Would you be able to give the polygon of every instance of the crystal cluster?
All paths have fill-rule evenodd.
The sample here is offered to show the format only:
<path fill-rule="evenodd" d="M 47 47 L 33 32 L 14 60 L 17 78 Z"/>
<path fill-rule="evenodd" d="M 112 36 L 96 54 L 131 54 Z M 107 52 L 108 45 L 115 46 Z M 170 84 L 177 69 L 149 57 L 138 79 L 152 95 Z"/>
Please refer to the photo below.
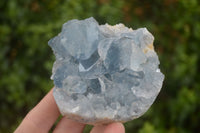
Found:
<path fill-rule="evenodd" d="M 114 26 L 111 26 L 107 24 L 103 25 L 99 25 L 93 17 L 83 20 L 73 20 L 69 21 L 63 25 L 61 33 L 51 39 L 48 43 L 53 50 L 56 57 L 53 67 L 53 73 L 51 78 L 54 80 L 55 87 L 53 92 L 55 100 L 59 108 L 61 113 L 69 118 L 83 123 L 92 124 L 103 124 L 118 121 L 123 122 L 131 120 L 139 117 L 146 112 L 153 102 L 161 89 L 164 76 L 158 67 L 159 63 L 158 57 L 154 50 L 153 43 L 154 38 L 151 33 L 150 34 L 146 28 L 141 28 L 134 30 L 126 27 L 122 24 L 118 24 Z"/>

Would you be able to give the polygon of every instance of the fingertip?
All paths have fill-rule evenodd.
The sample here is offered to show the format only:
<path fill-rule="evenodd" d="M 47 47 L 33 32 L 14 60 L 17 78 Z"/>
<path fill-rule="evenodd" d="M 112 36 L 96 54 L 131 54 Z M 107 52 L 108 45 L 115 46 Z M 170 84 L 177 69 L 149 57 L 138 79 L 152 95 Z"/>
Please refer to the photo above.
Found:
<path fill-rule="evenodd" d="M 104 128 L 104 133 L 125 133 L 125 129 L 123 124 L 118 122 L 116 123 L 112 123 L 106 126 L 105 130 Z"/>
<path fill-rule="evenodd" d="M 56 126 L 53 132 L 54 133 L 64 133 L 68 132 L 73 133 L 82 133 L 83 129 L 84 131 L 85 124 L 80 123 L 73 120 L 68 119 L 67 117 L 63 117 Z"/>
<path fill-rule="evenodd" d="M 116 122 L 117 123 L 113 123 L 106 125 L 102 125 L 96 126 L 92 129 L 90 133 L 125 133 L 125 129 L 122 123 Z"/>
<path fill-rule="evenodd" d="M 53 96 L 53 90 L 51 90 L 34 108 L 29 112 L 19 126 L 16 130 L 16 133 L 19 132 L 29 132 L 31 133 L 31 131 L 34 132 L 48 132 L 58 117 L 59 117 L 60 113 L 56 103 Z"/>

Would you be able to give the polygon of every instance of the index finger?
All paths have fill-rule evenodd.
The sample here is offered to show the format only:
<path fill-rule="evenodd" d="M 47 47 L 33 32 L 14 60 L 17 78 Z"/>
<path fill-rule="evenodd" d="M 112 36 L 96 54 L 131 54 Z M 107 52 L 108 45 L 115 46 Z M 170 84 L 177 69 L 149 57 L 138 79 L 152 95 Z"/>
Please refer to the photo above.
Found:
<path fill-rule="evenodd" d="M 59 117 L 60 113 L 55 101 L 53 97 L 53 88 L 35 107 L 28 113 L 22 122 L 16 130 L 15 133 L 23 133 L 28 132 L 30 133 L 35 132 L 39 133 L 40 132 L 44 133 L 49 131 L 56 120 Z"/>

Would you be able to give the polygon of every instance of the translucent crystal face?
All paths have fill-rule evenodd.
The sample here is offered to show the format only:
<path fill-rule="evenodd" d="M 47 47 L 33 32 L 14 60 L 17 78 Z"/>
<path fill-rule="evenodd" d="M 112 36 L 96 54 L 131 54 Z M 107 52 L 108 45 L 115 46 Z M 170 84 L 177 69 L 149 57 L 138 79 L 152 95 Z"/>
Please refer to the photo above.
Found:
<path fill-rule="evenodd" d="M 77 120 L 77 121 L 90 124 L 100 124 L 118 121 L 125 122 L 139 117 L 146 112 L 153 102 L 161 89 L 164 76 L 158 67 L 159 63 L 158 57 L 153 48 L 153 42 L 154 38 L 151 33 L 148 32 L 146 28 L 142 28 L 135 30 L 130 29 L 121 24 L 111 26 L 107 24 L 103 25 L 99 25 L 93 17 L 83 20 L 73 20 L 69 21 L 63 25 L 61 33 L 49 41 L 49 44 L 52 48 L 56 57 L 56 60 L 54 64 L 52 78 L 54 81 L 55 86 L 53 95 L 61 113 L 71 119 Z"/>

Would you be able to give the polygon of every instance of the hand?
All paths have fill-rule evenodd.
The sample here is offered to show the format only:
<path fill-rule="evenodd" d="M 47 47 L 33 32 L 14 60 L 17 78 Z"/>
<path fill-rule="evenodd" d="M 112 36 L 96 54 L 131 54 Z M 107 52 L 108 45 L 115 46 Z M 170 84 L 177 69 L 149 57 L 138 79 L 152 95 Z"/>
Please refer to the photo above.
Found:
<path fill-rule="evenodd" d="M 55 102 L 52 93 L 52 89 L 32 110 L 28 113 L 22 122 L 19 126 L 14 133 L 48 133 L 51 128 L 58 117 L 59 117 L 60 113 L 57 106 Z M 68 119 L 65 117 L 63 117 L 56 126 L 53 132 L 54 133 L 79 133 L 83 132 L 85 125 L 86 124 L 79 123 L 72 120 Z M 125 131 L 123 124 L 119 123 L 110 123 L 112 124 L 101 126 L 94 126 L 92 130 L 91 129 L 91 133 L 124 133 Z"/>

